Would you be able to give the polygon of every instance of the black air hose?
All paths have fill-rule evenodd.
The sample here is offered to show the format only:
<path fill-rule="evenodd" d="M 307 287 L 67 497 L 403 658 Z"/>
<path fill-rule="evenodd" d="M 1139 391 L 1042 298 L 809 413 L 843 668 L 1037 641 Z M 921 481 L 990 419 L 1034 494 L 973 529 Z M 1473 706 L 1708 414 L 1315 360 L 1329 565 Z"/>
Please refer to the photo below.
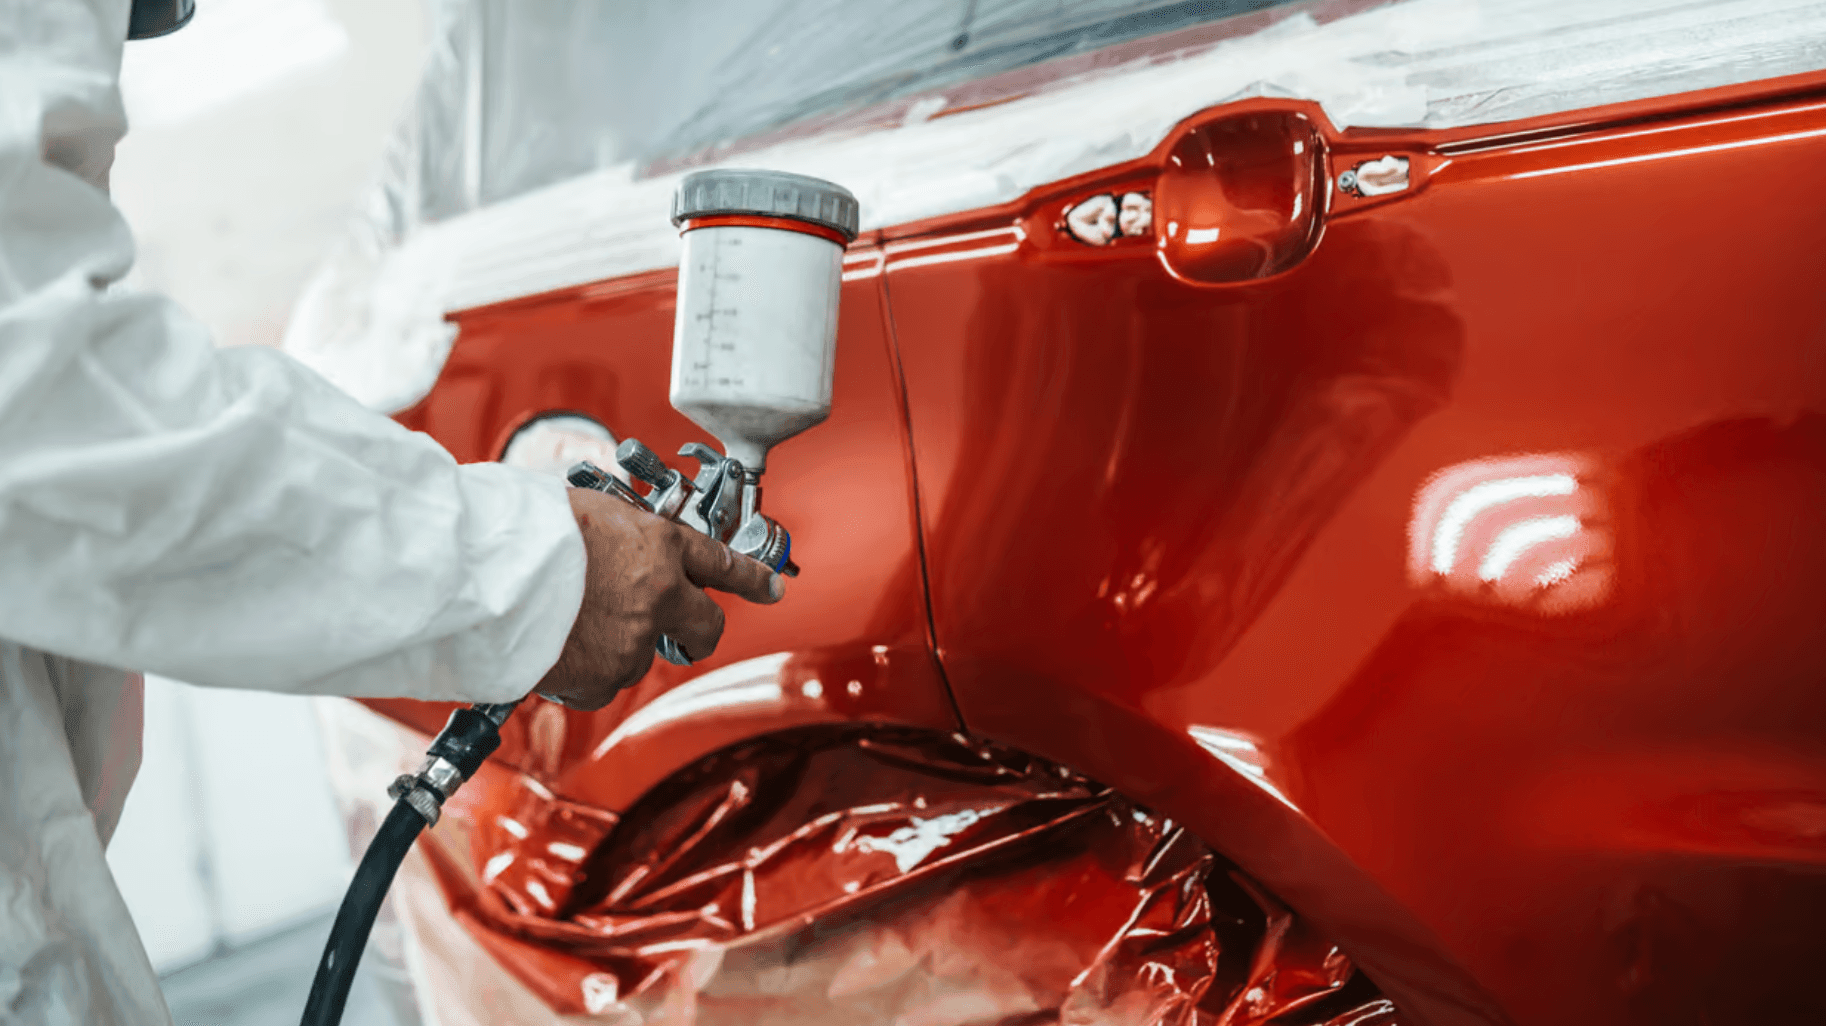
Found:
<path fill-rule="evenodd" d="M 300 1026 L 338 1026 L 372 926 L 395 875 L 421 830 L 437 821 L 441 806 L 500 745 L 499 729 L 517 703 L 480 704 L 457 710 L 430 746 L 424 766 L 414 775 L 401 776 L 388 791 L 397 800 L 365 851 L 337 913 L 304 1010 Z"/>
<path fill-rule="evenodd" d="M 365 852 L 339 908 L 313 982 L 302 1020 L 303 1026 L 334 1026 L 340 1022 L 355 974 L 374 921 L 397 870 L 427 821 L 402 798 L 392 808 Z"/>

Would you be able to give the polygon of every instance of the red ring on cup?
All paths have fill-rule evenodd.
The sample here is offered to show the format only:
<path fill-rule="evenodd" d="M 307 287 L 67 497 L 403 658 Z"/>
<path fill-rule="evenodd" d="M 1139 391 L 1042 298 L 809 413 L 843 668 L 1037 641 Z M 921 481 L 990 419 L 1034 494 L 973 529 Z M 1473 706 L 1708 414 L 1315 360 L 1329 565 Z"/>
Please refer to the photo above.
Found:
<path fill-rule="evenodd" d="M 850 240 L 843 232 L 830 226 L 792 218 L 765 215 L 745 214 L 716 214 L 693 217 L 683 220 L 679 226 L 680 234 L 701 228 L 722 227 L 753 227 L 779 229 L 820 237 L 837 244 L 840 248 L 847 247 Z"/>

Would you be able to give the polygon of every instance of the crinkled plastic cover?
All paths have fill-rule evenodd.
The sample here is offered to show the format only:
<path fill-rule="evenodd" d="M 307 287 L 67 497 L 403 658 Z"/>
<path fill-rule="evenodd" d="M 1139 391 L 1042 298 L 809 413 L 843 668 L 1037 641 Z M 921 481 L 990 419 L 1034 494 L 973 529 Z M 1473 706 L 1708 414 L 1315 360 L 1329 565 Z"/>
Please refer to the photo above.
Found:
<path fill-rule="evenodd" d="M 436 879 L 436 904 L 450 908 L 476 945 L 431 936 L 422 997 L 441 1003 L 438 1021 L 545 1024 L 551 1015 L 633 1024 L 1204 1024 L 1394 1024 L 1395 1010 L 1337 948 L 1183 829 L 1060 767 L 964 738 L 916 731 L 833 727 L 794 731 L 725 750 L 676 776 L 621 816 L 564 800 L 513 771 L 490 766 L 484 786 L 459 793 L 409 873 Z M 540 1000 L 516 1007 L 491 980 L 504 970 Z M 419 932 L 435 932 L 440 914 L 420 905 Z M 402 731 L 401 759 L 418 740 Z"/>

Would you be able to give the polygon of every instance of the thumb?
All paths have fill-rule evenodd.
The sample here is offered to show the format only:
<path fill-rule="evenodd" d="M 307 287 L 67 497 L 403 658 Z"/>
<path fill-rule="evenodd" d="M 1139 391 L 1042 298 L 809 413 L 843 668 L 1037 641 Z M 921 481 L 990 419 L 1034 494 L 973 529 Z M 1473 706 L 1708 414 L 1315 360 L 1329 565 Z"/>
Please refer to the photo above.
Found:
<path fill-rule="evenodd" d="M 784 596 L 784 584 L 778 575 L 756 560 L 736 553 L 720 542 L 686 528 L 680 528 L 686 539 L 682 555 L 683 567 L 689 579 L 700 587 L 731 593 L 755 603 L 772 604 Z"/>

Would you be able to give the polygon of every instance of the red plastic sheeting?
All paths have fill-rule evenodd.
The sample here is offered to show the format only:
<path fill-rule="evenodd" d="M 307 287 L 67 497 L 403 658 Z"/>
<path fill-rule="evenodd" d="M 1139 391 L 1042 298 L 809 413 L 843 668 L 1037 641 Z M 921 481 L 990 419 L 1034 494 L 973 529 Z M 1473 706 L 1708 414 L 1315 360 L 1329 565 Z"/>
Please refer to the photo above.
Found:
<path fill-rule="evenodd" d="M 1153 1024 L 1394 1024 L 1395 1010 L 1334 946 L 1182 829 L 1059 767 L 960 737 L 848 728 L 780 735 L 720 753 L 669 781 L 621 818 L 559 799 L 526 777 L 476 803 L 454 802 L 428 853 L 457 915 L 485 949 L 558 1013 L 658 1023 Z"/>

